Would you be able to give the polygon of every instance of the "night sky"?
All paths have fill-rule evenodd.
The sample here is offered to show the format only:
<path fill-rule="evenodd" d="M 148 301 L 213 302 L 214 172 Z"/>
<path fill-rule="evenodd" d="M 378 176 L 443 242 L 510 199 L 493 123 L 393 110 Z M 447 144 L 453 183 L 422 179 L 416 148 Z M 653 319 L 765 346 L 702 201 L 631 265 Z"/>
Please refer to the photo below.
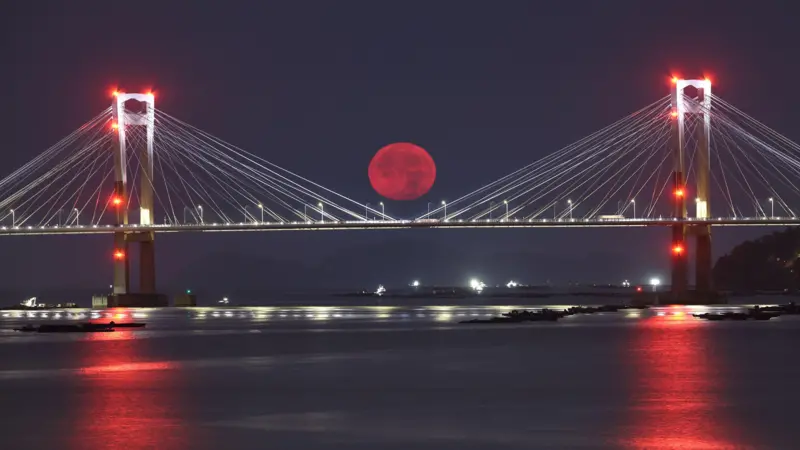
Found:
<path fill-rule="evenodd" d="M 690 77 L 712 76 L 717 94 L 794 140 L 799 141 L 800 68 L 796 56 L 800 36 L 791 2 L 720 1 L 716 2 L 532 1 L 255 1 L 65 2 L 6 0 L 0 15 L 0 84 L 6 89 L 0 119 L 0 179 L 111 104 L 108 92 L 115 85 L 129 92 L 155 88 L 159 109 L 363 203 L 381 201 L 370 187 L 366 169 L 376 150 L 394 141 L 411 141 L 427 149 L 436 161 L 438 180 L 428 195 L 414 202 L 387 202 L 387 214 L 410 217 L 426 211 L 426 203 L 456 198 L 568 144 L 667 94 L 670 73 Z M 250 287 L 396 284 L 419 278 L 426 282 L 461 283 L 475 275 L 497 284 L 515 276 L 525 282 L 645 280 L 652 275 L 667 276 L 668 233 L 664 230 L 411 231 L 387 232 L 278 233 L 157 236 L 159 284 L 165 291 L 196 285 L 233 284 Z M 106 288 L 110 280 L 110 237 L 0 237 L 0 289 L 59 287 Z M 717 231 L 714 250 L 718 256 L 743 239 L 766 230 Z M 460 259 L 446 268 L 448 257 Z"/>

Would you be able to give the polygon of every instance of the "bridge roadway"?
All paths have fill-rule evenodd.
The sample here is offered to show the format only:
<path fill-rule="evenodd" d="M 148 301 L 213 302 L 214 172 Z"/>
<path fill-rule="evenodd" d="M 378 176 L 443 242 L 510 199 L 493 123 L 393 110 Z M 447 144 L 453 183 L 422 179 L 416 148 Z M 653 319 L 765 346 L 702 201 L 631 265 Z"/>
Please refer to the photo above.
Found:
<path fill-rule="evenodd" d="M 109 234 L 119 231 L 133 232 L 154 231 L 161 233 L 183 232 L 314 231 L 396 229 L 434 228 L 451 229 L 516 228 L 612 228 L 657 227 L 671 226 L 681 222 L 673 218 L 651 219 L 631 219 L 614 220 L 592 219 L 571 219 L 495 220 L 476 220 L 465 221 L 456 219 L 440 220 L 387 220 L 320 222 L 249 222 L 227 223 L 177 224 L 156 224 L 147 226 L 132 224 L 122 226 L 106 225 L 30 226 L 0 226 L 0 236 L 22 235 Z M 690 218 L 681 221 L 686 225 L 740 226 L 800 226 L 800 217 L 775 217 L 771 218 L 759 217 L 742 218 L 719 218 L 703 220 Z"/>

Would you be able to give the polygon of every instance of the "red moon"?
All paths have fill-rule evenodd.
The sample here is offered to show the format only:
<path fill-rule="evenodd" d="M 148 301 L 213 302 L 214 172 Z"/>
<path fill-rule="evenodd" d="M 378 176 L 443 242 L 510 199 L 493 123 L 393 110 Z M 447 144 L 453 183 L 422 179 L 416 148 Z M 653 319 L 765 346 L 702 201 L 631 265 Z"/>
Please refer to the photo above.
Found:
<path fill-rule="evenodd" d="M 373 189 L 379 194 L 386 198 L 394 200 L 415 200 L 427 193 L 433 185 L 436 177 L 436 167 L 432 157 L 422 148 L 412 143 L 394 143 L 381 148 L 371 160 L 368 170 L 368 175 Z"/>

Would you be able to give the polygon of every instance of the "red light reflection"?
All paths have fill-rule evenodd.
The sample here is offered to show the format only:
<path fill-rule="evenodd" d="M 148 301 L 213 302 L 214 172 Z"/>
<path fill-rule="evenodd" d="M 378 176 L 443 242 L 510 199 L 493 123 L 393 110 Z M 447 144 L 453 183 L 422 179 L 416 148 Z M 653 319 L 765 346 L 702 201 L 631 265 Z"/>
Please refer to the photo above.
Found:
<path fill-rule="evenodd" d="M 181 397 L 181 390 L 178 386 L 182 378 L 179 364 L 171 361 L 147 361 L 139 355 L 146 345 L 155 345 L 152 340 L 136 338 L 135 332 L 129 331 L 108 333 L 89 333 L 81 344 L 83 351 L 78 385 L 75 389 L 74 410 L 69 413 L 75 422 L 71 428 L 70 448 L 81 449 L 96 448 L 151 449 L 155 448 L 169 450 L 191 448 L 189 431 L 184 419 L 188 415 L 187 399 Z"/>
<path fill-rule="evenodd" d="M 634 394 L 631 413 L 624 438 L 621 443 L 624 449 L 701 449 L 708 450 L 749 448 L 738 443 L 736 430 L 724 420 L 723 401 L 721 394 L 724 372 L 707 339 L 708 324 L 694 319 L 688 315 L 670 311 L 665 315 L 648 318 L 637 323 L 636 336 L 630 347 L 632 366 L 631 388 Z"/>

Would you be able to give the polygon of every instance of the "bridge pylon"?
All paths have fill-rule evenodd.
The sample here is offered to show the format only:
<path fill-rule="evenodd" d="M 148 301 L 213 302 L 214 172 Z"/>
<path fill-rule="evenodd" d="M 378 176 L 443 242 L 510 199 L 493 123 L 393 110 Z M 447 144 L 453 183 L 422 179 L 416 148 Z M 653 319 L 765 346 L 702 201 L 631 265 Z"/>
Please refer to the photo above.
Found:
<path fill-rule="evenodd" d="M 687 135 L 686 118 L 690 114 L 698 117 L 698 125 L 688 132 L 695 133 L 692 140 L 695 146 L 694 171 L 695 187 L 694 191 L 695 219 L 710 219 L 710 139 L 711 83 L 709 79 L 695 80 L 673 79 L 672 100 L 672 114 L 674 118 L 672 129 L 673 148 L 675 163 L 675 192 L 682 195 L 676 195 L 675 204 L 675 217 L 681 220 L 688 219 L 686 201 L 691 192 L 685 187 L 688 180 L 685 167 Z M 712 290 L 712 268 L 711 225 L 694 225 L 688 230 L 684 224 L 673 226 L 673 241 L 680 240 L 682 246 L 687 233 L 695 237 L 695 291 L 699 299 L 708 297 Z M 688 287 L 686 251 L 682 251 L 680 255 L 672 254 L 672 289 L 676 298 L 685 297 Z M 685 96 L 686 87 L 695 87 L 697 94 L 693 97 Z"/>
<path fill-rule="evenodd" d="M 127 182 L 127 168 L 128 151 L 137 152 L 135 160 L 139 161 L 140 181 L 138 196 L 139 208 L 139 225 L 150 226 L 154 224 L 154 196 L 153 187 L 154 173 L 153 160 L 155 121 L 154 95 L 150 93 L 115 93 L 112 108 L 113 125 L 117 132 L 114 140 L 115 182 L 115 190 L 112 202 L 117 209 L 117 225 L 128 225 L 128 211 L 130 207 Z M 155 255 L 153 231 L 116 232 L 114 237 L 115 249 L 114 278 L 112 302 L 117 306 L 155 306 L 165 303 L 165 298 L 156 294 L 155 281 Z M 130 266 L 128 250 L 130 242 L 139 242 L 139 291 L 132 294 L 129 282 L 129 270 Z M 130 148 L 126 135 L 131 127 L 145 127 L 146 137 L 143 141 L 132 141 L 138 148 Z M 145 108 L 137 111 L 132 111 L 126 108 L 126 103 L 130 100 L 138 101 Z"/>

